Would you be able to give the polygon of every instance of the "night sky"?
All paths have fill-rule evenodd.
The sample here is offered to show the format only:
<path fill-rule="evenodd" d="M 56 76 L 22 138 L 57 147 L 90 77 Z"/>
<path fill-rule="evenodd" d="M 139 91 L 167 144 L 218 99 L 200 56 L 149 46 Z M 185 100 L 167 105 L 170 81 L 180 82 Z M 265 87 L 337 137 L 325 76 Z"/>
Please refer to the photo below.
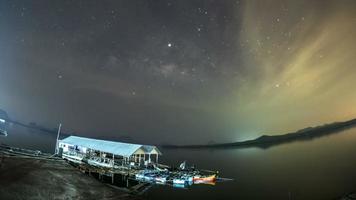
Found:
<path fill-rule="evenodd" d="M 0 0 L 0 107 L 8 112 L 9 116 L 25 123 L 33 122 L 52 128 L 62 121 L 64 130 L 92 137 L 107 137 L 128 138 L 147 143 L 167 143 L 171 144 L 221 142 L 249 139 L 265 134 L 278 134 L 302 128 L 356 117 L 356 1 L 318 1 L 302 0 L 280 1 L 276 0 L 266 1 L 180 0 L 78 1 L 59 0 L 55 1 L 4 1 Z"/>

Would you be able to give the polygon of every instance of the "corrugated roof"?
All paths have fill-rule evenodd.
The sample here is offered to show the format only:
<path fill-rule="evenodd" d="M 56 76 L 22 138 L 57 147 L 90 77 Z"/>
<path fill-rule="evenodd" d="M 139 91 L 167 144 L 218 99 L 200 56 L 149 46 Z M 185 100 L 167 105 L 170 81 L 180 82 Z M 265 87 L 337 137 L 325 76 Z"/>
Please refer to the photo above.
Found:
<path fill-rule="evenodd" d="M 146 145 L 134 144 L 118 142 L 110 141 L 95 139 L 88 138 L 75 136 L 70 136 L 60 141 L 61 142 L 73 145 L 76 145 L 100 151 L 128 157 L 129 156 L 133 155 L 137 150 L 141 148 L 143 151 L 147 152 L 148 149 L 152 149 L 155 148 L 159 151 L 155 146 Z"/>

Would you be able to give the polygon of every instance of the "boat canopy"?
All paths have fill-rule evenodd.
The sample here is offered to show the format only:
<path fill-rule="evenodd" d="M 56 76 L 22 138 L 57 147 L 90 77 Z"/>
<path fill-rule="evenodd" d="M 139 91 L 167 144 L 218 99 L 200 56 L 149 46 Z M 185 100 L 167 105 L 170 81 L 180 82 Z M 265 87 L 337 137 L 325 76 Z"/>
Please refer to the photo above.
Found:
<path fill-rule="evenodd" d="M 111 141 L 102 140 L 89 138 L 74 136 L 70 136 L 60 141 L 59 143 L 79 146 L 95 150 L 125 157 L 129 157 L 136 154 L 155 154 L 160 155 L 162 154 L 158 149 L 156 146 L 148 145 L 136 144 L 126 143 Z"/>

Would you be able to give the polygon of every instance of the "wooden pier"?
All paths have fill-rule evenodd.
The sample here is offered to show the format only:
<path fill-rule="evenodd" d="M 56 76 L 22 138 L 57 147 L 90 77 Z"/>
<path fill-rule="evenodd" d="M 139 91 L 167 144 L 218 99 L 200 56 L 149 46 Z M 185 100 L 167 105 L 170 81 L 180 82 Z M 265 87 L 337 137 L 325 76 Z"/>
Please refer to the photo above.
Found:
<path fill-rule="evenodd" d="M 80 163 L 82 164 L 74 163 L 69 161 L 70 164 L 78 169 L 83 173 L 95 178 L 102 182 L 110 184 L 116 188 L 121 189 L 126 189 L 129 193 L 136 194 L 140 194 L 147 190 L 150 184 L 140 182 L 135 179 L 135 175 L 143 169 L 137 169 L 129 167 L 121 166 L 113 168 L 109 168 L 94 166 L 90 165 L 86 163 Z"/>

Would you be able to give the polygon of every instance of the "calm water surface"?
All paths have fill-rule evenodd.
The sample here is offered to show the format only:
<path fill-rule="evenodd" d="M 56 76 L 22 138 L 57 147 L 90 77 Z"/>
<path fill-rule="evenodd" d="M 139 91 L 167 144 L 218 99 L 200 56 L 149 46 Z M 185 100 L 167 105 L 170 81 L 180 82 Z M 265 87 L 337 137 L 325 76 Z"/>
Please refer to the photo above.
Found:
<path fill-rule="evenodd" d="M 159 159 L 163 164 L 178 165 L 180 161 L 186 161 L 201 169 L 219 170 L 221 176 L 234 179 L 233 181 L 218 183 L 214 186 L 206 185 L 195 185 L 188 189 L 179 189 L 166 186 L 154 186 L 144 195 L 144 199 L 180 199 L 294 199 L 333 199 L 348 192 L 356 190 L 356 127 L 339 133 L 308 141 L 289 143 L 272 147 L 267 149 L 254 148 L 240 149 L 228 149 L 180 150 L 162 149 L 164 155 Z M 30 133 L 27 129 L 9 129 L 9 138 L 0 138 L 0 142 L 18 146 L 52 152 L 55 144 L 55 135 Z"/>

